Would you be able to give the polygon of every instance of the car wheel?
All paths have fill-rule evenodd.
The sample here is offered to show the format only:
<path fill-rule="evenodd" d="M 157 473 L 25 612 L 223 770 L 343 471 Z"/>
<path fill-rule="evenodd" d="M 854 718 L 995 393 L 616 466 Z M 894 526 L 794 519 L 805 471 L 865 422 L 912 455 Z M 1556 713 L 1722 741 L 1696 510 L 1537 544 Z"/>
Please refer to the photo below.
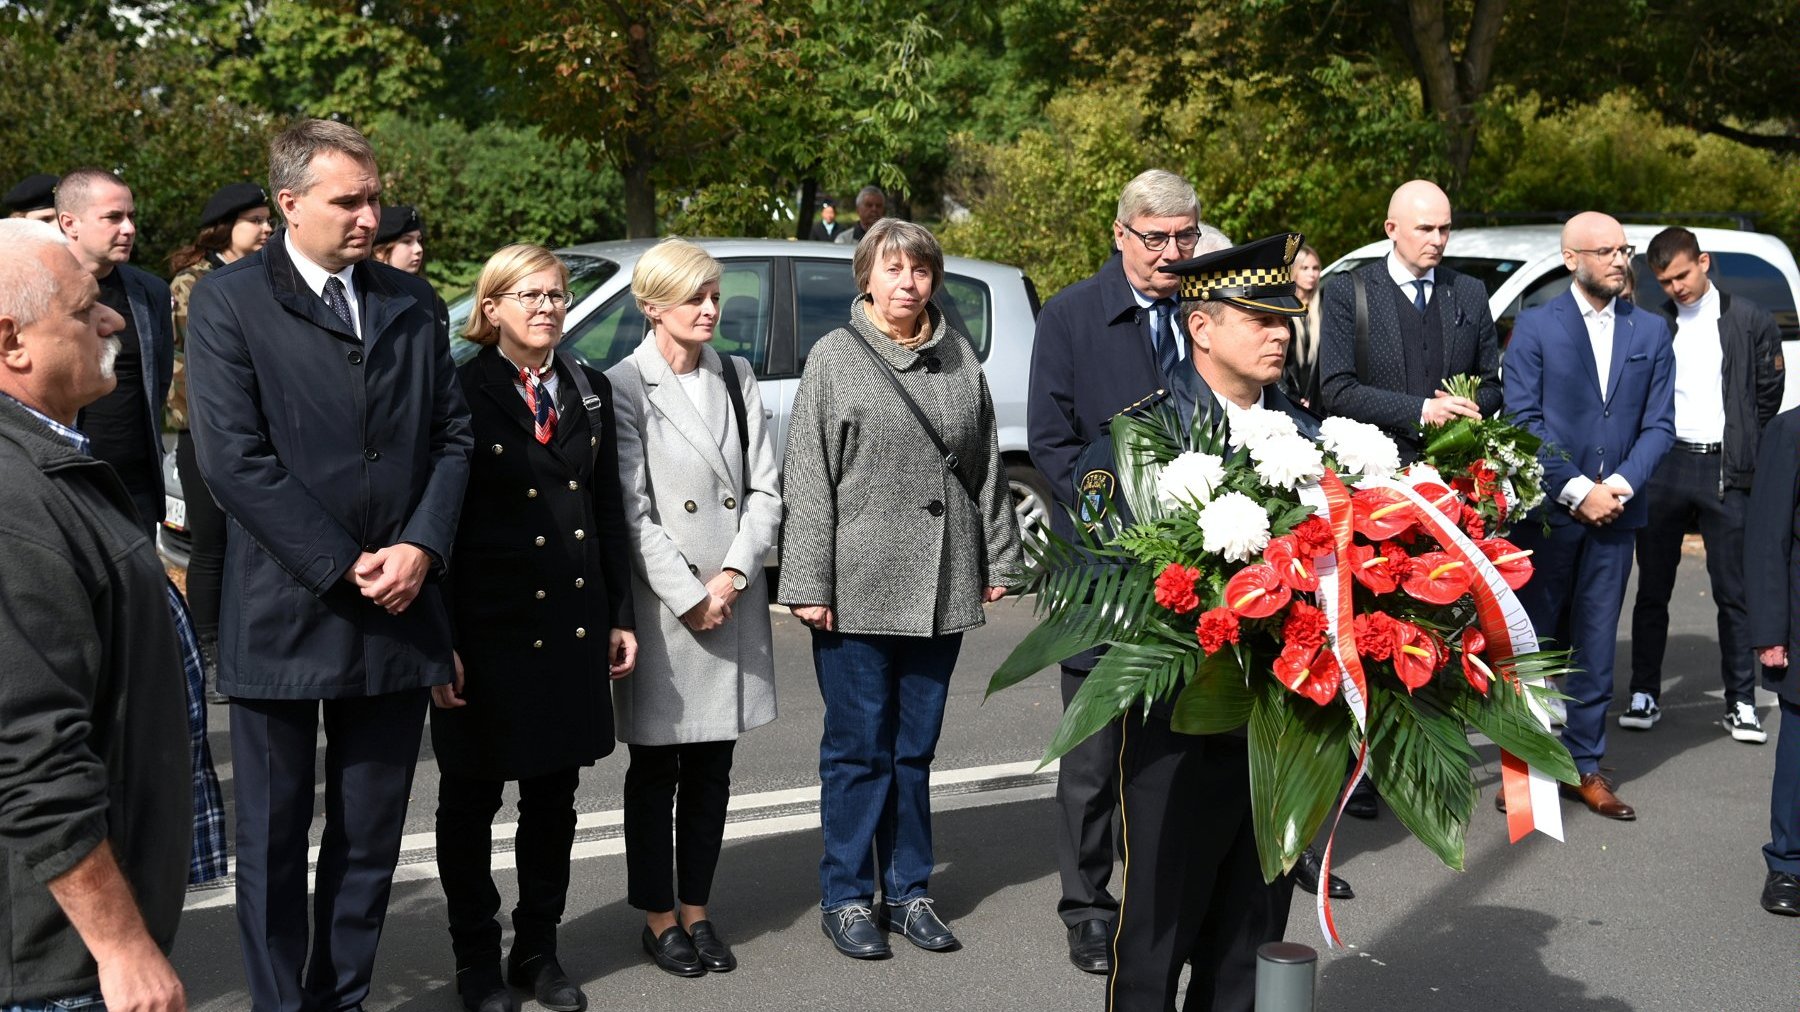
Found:
<path fill-rule="evenodd" d="M 1023 543 L 1029 546 L 1044 544 L 1050 531 L 1051 510 L 1055 508 L 1055 502 L 1048 484 L 1040 472 L 1029 464 L 1015 463 L 1006 466 L 1007 481 Z"/>

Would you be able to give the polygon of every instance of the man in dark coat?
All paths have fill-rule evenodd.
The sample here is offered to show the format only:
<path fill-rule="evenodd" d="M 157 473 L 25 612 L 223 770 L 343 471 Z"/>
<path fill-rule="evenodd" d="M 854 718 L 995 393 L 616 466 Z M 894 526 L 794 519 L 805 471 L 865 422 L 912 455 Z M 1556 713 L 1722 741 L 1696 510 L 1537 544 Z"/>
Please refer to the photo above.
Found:
<path fill-rule="evenodd" d="M 113 388 L 112 358 L 123 319 L 99 301 L 99 287 L 47 222 L 0 220 L 0 704 L 0 1004 L 0 1008 L 185 1009 L 182 987 L 166 957 L 182 910 L 192 826 L 182 668 L 164 597 L 166 580 L 152 543 L 114 471 L 89 454 L 86 437 L 74 426 L 78 411 Z"/>
<path fill-rule="evenodd" d="M 1647 523 L 1636 533 L 1636 557 L 1640 572 L 1632 620 L 1632 669 L 1630 706 L 1619 717 L 1620 726 L 1647 731 L 1660 719 L 1660 690 L 1669 619 L 1668 609 L 1686 533 L 1697 526 L 1704 540 L 1712 596 L 1717 608 L 1718 643 L 1726 709 L 1722 723 L 1734 740 L 1761 745 L 1768 738 L 1756 714 L 1753 656 L 1744 636 L 1746 609 L 1741 568 L 1746 509 L 1761 432 L 1779 410 L 1785 384 L 1780 332 L 1771 315 L 1750 301 L 1723 291 L 1708 280 L 1710 260 L 1690 230 L 1676 226 L 1657 233 L 1646 250 L 1646 260 L 1669 299 L 1659 311 L 1671 328 L 1675 361 L 1673 447 L 1650 480 Z"/>
<path fill-rule="evenodd" d="M 452 680 L 450 624 L 439 584 L 450 556 L 469 469 L 470 424 L 428 283 L 368 259 L 379 217 L 379 176 L 371 148 L 358 132 L 342 124 L 306 119 L 271 144 L 270 188 L 288 225 L 259 252 L 210 273 L 193 289 L 189 323 L 190 414 L 202 476 L 229 517 L 218 688 L 230 697 L 236 802 L 237 909 L 248 984 L 256 1010 L 353 1009 L 367 997 L 430 687 Z M 309 958 L 306 849 L 314 802 L 314 764 L 321 713 L 325 727 L 325 816 Z"/>
<path fill-rule="evenodd" d="M 1191 255 L 1200 239 L 1198 199 L 1191 185 L 1173 173 L 1153 169 L 1133 179 L 1122 191 L 1112 233 L 1117 251 L 1094 275 L 1062 290 L 1045 305 L 1037 321 L 1027 405 L 1030 456 L 1063 508 L 1051 509 L 1052 529 L 1065 540 L 1074 537 L 1069 511 L 1077 506 L 1076 462 L 1083 449 L 1104 434 L 1106 422 L 1129 406 L 1170 387 L 1170 375 L 1185 356 L 1177 331 L 1174 296 L 1180 280 L 1157 269 Z M 1071 962 L 1090 973 L 1107 973 L 1110 963 L 1107 947 L 1119 903 L 1107 888 L 1114 862 L 1117 733 L 1116 726 L 1094 736 L 1062 757 L 1056 790 L 1061 814 L 1056 843 L 1063 892 L 1057 910 L 1068 931 Z M 1063 662 L 1061 692 L 1066 707 L 1097 658 L 1091 650 Z"/>
<path fill-rule="evenodd" d="M 1461 417 L 1491 416 L 1501 409 L 1500 350 L 1483 283 L 1441 265 L 1451 223 L 1450 200 L 1438 186 L 1426 180 L 1413 180 L 1398 187 L 1391 197 L 1385 229 L 1394 246 L 1389 254 L 1348 274 L 1333 277 L 1325 286 L 1320 353 L 1321 411 L 1377 425 L 1396 440 L 1405 458 L 1418 456 L 1422 426 Z M 1463 373 L 1483 380 L 1475 401 L 1457 397 L 1442 388 L 1445 379 Z M 1360 288 L 1364 310 L 1363 347 L 1359 347 L 1357 297 Z"/>
<path fill-rule="evenodd" d="M 159 278 L 128 264 L 136 242 L 135 205 L 132 190 L 115 174 L 99 168 L 81 168 L 65 175 L 56 188 L 57 220 L 79 262 L 100 282 L 101 301 L 126 320 L 115 368 L 119 382 L 113 392 L 83 409 L 78 425 L 93 441 L 93 456 L 112 465 L 127 488 L 142 522 L 151 530 L 163 519 L 165 504 L 161 462 L 163 451 L 161 415 L 173 378 L 174 352 L 172 301 L 169 286 Z"/>
<path fill-rule="evenodd" d="M 810 241 L 835 242 L 840 234 L 846 231 L 847 226 L 837 220 L 837 210 L 835 201 L 828 199 L 820 201 L 819 217 L 812 225 L 809 236 Z"/>
<path fill-rule="evenodd" d="M 1800 458 L 1800 408 L 1777 415 L 1763 434 L 1745 523 L 1744 582 L 1748 607 L 1746 639 L 1762 664 L 1765 685 L 1779 696 L 1779 727 L 1771 794 L 1771 840 L 1763 849 L 1768 871 L 1760 903 L 1767 912 L 1785 916 L 1800 916 L 1800 676 L 1793 673 L 1792 658 L 1800 655 L 1800 624 L 1792 619 L 1800 602 Z"/>

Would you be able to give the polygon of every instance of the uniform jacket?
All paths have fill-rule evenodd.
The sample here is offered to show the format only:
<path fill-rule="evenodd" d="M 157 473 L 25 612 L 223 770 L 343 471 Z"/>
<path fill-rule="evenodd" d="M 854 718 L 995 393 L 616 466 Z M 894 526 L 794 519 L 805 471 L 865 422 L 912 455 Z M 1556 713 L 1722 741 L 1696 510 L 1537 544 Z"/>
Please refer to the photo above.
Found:
<path fill-rule="evenodd" d="M 1800 624 L 1794 621 L 1796 607 L 1800 605 L 1800 408 L 1778 414 L 1763 433 L 1755 470 L 1756 480 L 1749 495 L 1744 534 L 1744 591 L 1748 614 L 1748 642 L 1754 647 L 1785 645 L 1790 659 L 1788 668 L 1763 668 L 1765 684 L 1790 704 L 1800 705 L 1800 676 L 1793 673 L 1800 664 Z"/>
<path fill-rule="evenodd" d="M 1324 285 L 1319 357 L 1321 403 L 1312 405 L 1326 415 L 1341 415 L 1381 427 L 1416 453 L 1423 399 L 1405 392 L 1406 367 L 1392 279 L 1383 257 L 1357 268 L 1365 280 L 1368 317 L 1367 384 L 1357 378 L 1353 280 L 1347 275 L 1334 276 Z M 1475 375 L 1483 380 L 1476 399 L 1485 418 L 1502 410 L 1499 346 L 1485 286 L 1478 280 L 1441 265 L 1435 268 L 1429 310 L 1438 313 L 1444 342 L 1444 376 Z"/>
<path fill-rule="evenodd" d="M 1545 304 L 1520 313 L 1508 347 L 1504 384 L 1506 406 L 1518 423 L 1545 441 L 1539 455 L 1544 467 L 1545 506 L 1553 524 L 1577 522 L 1555 499 L 1571 477 L 1582 474 L 1597 482 L 1617 472 L 1636 492 L 1612 526 L 1625 531 L 1643 527 L 1647 519 L 1646 489 L 1656 468 L 1673 443 L 1673 393 L 1674 359 L 1669 331 L 1661 317 L 1621 299 L 1616 301 L 1610 376 L 1604 400 L 1601 395 L 1596 361 L 1574 288 Z"/>
<path fill-rule="evenodd" d="M 1735 298 L 1721 289 L 1718 328 L 1723 353 L 1722 384 L 1725 413 L 1723 477 L 1728 488 L 1750 489 L 1762 430 L 1780 409 L 1785 380 L 1780 330 L 1770 315 L 1748 299 Z M 1675 304 L 1669 299 L 1659 309 L 1673 336 L 1678 329 Z"/>
<path fill-rule="evenodd" d="M 927 305 L 932 336 L 914 352 L 887 338 L 870 323 L 860 297 L 852 303 L 850 327 L 828 333 L 812 349 L 796 396 L 782 474 L 787 517 L 782 540 L 781 602 L 790 605 L 828 605 L 834 609 L 837 629 L 843 633 L 933 636 L 963 631 L 984 624 L 982 593 L 987 586 L 1017 586 L 1024 573 L 1019 534 L 999 454 L 993 405 L 981 364 L 966 339 L 949 326 L 935 305 Z M 870 345 L 926 415 L 978 494 L 973 500 L 922 428 L 868 355 L 852 342 Z"/>
<path fill-rule="evenodd" d="M 182 910 L 193 830 L 183 670 L 167 606 L 163 569 L 119 478 L 108 465 L 80 453 L 12 400 L 0 397 L 0 642 L 0 907 L 0 1008 L 35 999 L 81 994 L 97 986 L 96 964 L 44 884 L 74 867 L 107 840 L 137 900 L 151 938 L 168 951 Z"/>
<path fill-rule="evenodd" d="M 453 631 L 465 672 L 464 707 L 432 710 L 432 741 L 440 767 L 473 780 L 515 780 L 590 763 L 613 751 L 613 719 L 608 662 L 609 629 L 633 626 L 626 528 L 619 486 L 612 390 L 603 376 L 581 365 L 603 406 L 603 425 L 596 432 L 565 364 L 558 361 L 557 422 L 549 444 L 536 441 L 532 416 L 514 385 L 518 374 L 496 348 L 487 347 L 458 370 L 476 444 L 453 552 L 449 592 Z"/>
<path fill-rule="evenodd" d="M 659 745 L 728 740 L 777 716 L 765 556 L 774 544 L 783 517 L 776 460 L 755 377 L 741 358 L 722 359 L 711 347 L 703 347 L 699 366 L 709 383 L 718 383 L 708 416 L 703 416 L 649 336 L 624 360 L 609 370 L 619 429 L 619 467 L 629 542 L 640 651 L 636 672 L 613 684 L 619 739 L 634 744 Z M 700 634 L 688 629 L 679 618 L 706 597 L 705 583 L 728 567 L 745 574 L 748 583 L 723 625 Z M 722 383 L 737 383 L 745 404 L 749 444 L 747 472 L 734 414 Z M 722 451 L 717 432 L 726 432 Z"/>
<path fill-rule="evenodd" d="M 248 698 L 346 698 L 445 684 L 452 678 L 449 617 L 437 578 L 428 581 L 410 607 L 395 617 L 367 600 L 344 576 L 361 552 L 404 542 L 425 549 L 439 578 L 450 557 L 469 470 L 469 417 L 428 283 L 375 261 L 357 264 L 354 276 L 364 337 L 361 341 L 301 279 L 279 232 L 260 251 L 209 273 L 192 291 L 189 316 L 190 423 L 204 480 L 229 518 L 220 624 L 220 692 Z"/>

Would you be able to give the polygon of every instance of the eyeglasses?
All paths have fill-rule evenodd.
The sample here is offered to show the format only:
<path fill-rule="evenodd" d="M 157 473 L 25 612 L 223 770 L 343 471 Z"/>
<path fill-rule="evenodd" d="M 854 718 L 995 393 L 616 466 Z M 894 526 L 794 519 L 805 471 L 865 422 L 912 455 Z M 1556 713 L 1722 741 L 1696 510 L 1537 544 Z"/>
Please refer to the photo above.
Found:
<path fill-rule="evenodd" d="M 1632 259 L 1636 252 L 1635 246 L 1629 245 L 1595 249 L 1574 249 L 1573 251 L 1582 254 L 1587 254 L 1603 261 L 1610 261 L 1616 256 L 1622 255 L 1624 259 L 1628 261 Z"/>
<path fill-rule="evenodd" d="M 1142 233 L 1121 222 L 1115 222 L 1128 232 L 1137 237 L 1150 252 L 1159 252 L 1164 249 L 1170 239 L 1174 239 L 1178 250 L 1184 252 L 1190 252 L 1196 247 L 1200 237 L 1199 230 L 1186 230 L 1176 233 L 1158 232 Z"/>
<path fill-rule="evenodd" d="M 523 308 L 530 311 L 535 311 L 541 308 L 547 300 L 552 309 L 565 309 L 571 299 L 571 293 L 557 290 L 547 291 L 528 290 L 508 293 L 499 293 L 498 297 L 511 297 L 518 301 Z"/>

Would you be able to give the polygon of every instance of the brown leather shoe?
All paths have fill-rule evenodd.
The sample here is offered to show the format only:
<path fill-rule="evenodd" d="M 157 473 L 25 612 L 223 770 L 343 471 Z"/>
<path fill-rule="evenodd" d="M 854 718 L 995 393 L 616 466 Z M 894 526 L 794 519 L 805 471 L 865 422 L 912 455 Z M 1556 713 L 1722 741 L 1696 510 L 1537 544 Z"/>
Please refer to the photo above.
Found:
<path fill-rule="evenodd" d="M 1561 785 L 1560 789 L 1563 796 L 1582 801 L 1592 811 L 1601 816 L 1622 821 L 1635 821 L 1635 810 L 1616 796 L 1604 775 L 1597 771 L 1581 775 L 1579 787 L 1572 788 L 1567 785 Z"/>

